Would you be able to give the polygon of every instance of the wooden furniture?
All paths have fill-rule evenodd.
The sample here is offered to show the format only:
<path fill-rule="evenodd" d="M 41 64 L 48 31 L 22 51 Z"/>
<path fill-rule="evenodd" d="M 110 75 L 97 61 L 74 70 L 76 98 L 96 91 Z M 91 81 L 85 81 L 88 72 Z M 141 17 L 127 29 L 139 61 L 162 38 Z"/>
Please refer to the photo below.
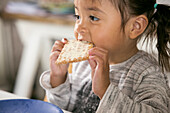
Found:
<path fill-rule="evenodd" d="M 73 15 L 57 15 L 47 14 L 46 16 L 38 15 L 39 14 L 35 15 L 31 15 L 16 13 L 12 13 L 4 11 L 2 11 L 1 13 L 0 11 L 0 16 L 4 19 L 13 19 L 17 20 L 20 19 L 32 21 L 42 22 L 51 23 L 58 24 L 67 25 L 71 25 L 73 26 L 75 22 L 74 23 L 74 19 Z"/>

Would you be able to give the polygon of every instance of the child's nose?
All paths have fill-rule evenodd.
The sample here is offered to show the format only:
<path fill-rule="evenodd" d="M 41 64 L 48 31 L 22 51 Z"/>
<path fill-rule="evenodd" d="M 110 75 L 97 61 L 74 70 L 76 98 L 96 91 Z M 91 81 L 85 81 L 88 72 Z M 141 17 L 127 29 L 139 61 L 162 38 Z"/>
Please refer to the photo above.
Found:
<path fill-rule="evenodd" d="M 75 29 L 78 34 L 83 35 L 86 33 L 87 33 L 87 26 L 84 20 L 82 20 L 78 23 L 77 24 L 76 22 Z"/>

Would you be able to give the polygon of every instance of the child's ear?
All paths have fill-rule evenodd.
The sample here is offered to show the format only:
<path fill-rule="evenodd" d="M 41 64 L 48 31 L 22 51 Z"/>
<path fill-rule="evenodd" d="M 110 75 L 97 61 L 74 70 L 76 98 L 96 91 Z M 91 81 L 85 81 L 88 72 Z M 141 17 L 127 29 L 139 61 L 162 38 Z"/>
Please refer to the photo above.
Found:
<path fill-rule="evenodd" d="M 148 24 L 148 20 L 146 16 L 145 15 L 142 15 L 135 17 L 132 22 L 131 24 L 130 31 L 130 37 L 131 39 L 135 39 L 136 38 L 144 32 Z"/>

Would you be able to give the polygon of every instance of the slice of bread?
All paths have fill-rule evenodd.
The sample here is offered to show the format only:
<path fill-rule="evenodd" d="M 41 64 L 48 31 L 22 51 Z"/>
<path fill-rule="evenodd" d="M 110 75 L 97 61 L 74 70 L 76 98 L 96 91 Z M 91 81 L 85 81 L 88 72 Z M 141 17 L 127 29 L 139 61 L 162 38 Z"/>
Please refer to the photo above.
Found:
<path fill-rule="evenodd" d="M 56 64 L 64 64 L 68 63 L 77 62 L 81 61 L 86 60 L 89 58 L 89 54 L 88 53 L 89 49 L 93 47 L 93 44 L 89 42 L 85 41 L 69 40 L 71 41 L 67 41 L 69 42 L 65 44 L 56 62 Z"/>

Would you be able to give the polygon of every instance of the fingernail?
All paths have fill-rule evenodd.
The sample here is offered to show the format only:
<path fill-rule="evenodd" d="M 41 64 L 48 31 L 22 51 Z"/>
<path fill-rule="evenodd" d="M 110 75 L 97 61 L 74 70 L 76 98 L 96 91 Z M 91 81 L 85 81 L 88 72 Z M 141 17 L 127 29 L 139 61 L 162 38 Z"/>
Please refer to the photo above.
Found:
<path fill-rule="evenodd" d="M 67 40 L 68 39 L 64 38 L 63 37 L 62 42 L 66 42 Z"/>

